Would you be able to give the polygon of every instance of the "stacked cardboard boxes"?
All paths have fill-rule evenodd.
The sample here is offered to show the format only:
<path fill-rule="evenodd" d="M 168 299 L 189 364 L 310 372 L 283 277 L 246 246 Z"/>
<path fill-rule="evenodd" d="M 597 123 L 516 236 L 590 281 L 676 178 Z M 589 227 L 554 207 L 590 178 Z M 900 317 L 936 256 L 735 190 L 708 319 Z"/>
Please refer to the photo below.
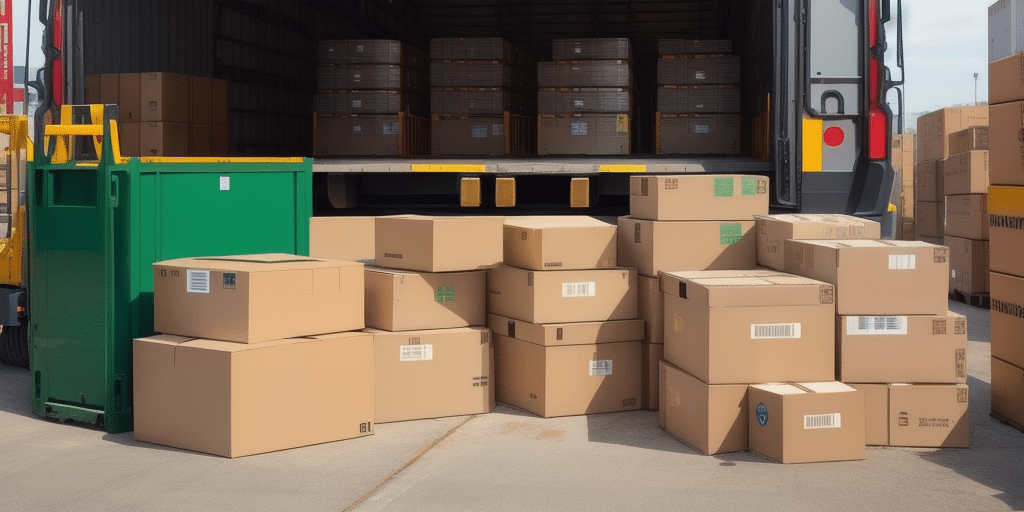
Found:
<path fill-rule="evenodd" d="M 989 290 L 988 263 L 989 257 L 987 199 L 989 177 L 988 126 L 978 126 L 950 134 L 949 145 L 951 154 L 943 163 L 943 188 L 945 195 L 945 233 L 944 244 L 950 248 L 949 294 L 956 292 L 968 295 L 986 294 Z"/>
<path fill-rule="evenodd" d="M 230 457 L 249 455 L 373 434 L 374 392 L 372 335 L 354 331 L 363 328 L 363 264 L 280 254 L 171 259 L 154 264 L 154 328 L 160 334 L 133 341 L 135 434 L 137 440 Z M 331 397 L 331 407 L 323 407 L 323 396 Z"/>
<path fill-rule="evenodd" d="M 591 155 L 630 154 L 631 149 L 632 89 L 631 46 L 629 40 L 624 38 L 600 38 L 596 39 L 562 39 L 553 41 L 552 61 L 540 62 L 537 66 L 539 94 L 538 154 L 587 154 Z"/>
<path fill-rule="evenodd" d="M 315 129 L 314 154 L 318 156 L 358 155 L 412 156 L 426 153 L 427 136 L 425 116 L 427 111 L 427 77 L 429 62 L 425 54 L 403 43 L 393 40 L 330 40 L 319 42 Z"/>
<path fill-rule="evenodd" d="M 892 140 L 892 163 L 898 177 L 895 186 L 898 187 L 899 197 L 899 221 L 897 234 L 898 238 L 906 240 L 913 240 L 915 235 L 914 226 L 914 176 L 916 156 L 915 139 L 914 134 L 894 134 Z"/>
<path fill-rule="evenodd" d="M 658 154 L 738 154 L 740 150 L 740 57 L 731 53 L 731 40 L 702 41 L 680 40 L 660 40 L 657 67 L 657 79 L 656 150 Z"/>
<path fill-rule="evenodd" d="M 526 155 L 535 153 L 536 65 L 530 55 L 501 38 L 441 38 L 431 40 L 430 49 L 431 123 L 431 155 Z"/>

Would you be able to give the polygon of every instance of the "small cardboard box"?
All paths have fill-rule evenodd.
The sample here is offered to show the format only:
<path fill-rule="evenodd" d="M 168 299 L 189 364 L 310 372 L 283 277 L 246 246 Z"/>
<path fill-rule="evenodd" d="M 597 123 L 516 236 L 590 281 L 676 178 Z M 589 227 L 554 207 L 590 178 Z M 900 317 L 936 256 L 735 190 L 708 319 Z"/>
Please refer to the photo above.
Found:
<path fill-rule="evenodd" d="M 641 341 L 626 341 L 550 346 L 544 346 L 527 341 L 495 334 L 495 373 L 497 401 L 546 417 L 566 416 L 637 410 L 641 408 Z"/>
<path fill-rule="evenodd" d="M 653 221 L 621 216 L 618 220 L 618 261 L 622 266 L 637 268 L 640 275 L 655 277 L 662 271 L 721 270 L 728 269 L 754 269 L 756 265 L 754 222 L 750 220 L 746 221 Z"/>
<path fill-rule="evenodd" d="M 654 344 L 664 344 L 664 297 L 660 289 L 660 279 L 646 276 L 638 276 L 638 308 L 639 318 L 643 320 L 645 326 L 644 341 Z"/>
<path fill-rule="evenodd" d="M 837 359 L 837 380 L 850 383 L 884 383 L 895 382 L 918 383 L 966 383 L 967 321 L 964 316 L 949 311 L 946 315 L 882 316 L 839 316 L 836 323 Z"/>
<path fill-rule="evenodd" d="M 922 237 L 943 238 L 945 229 L 945 206 L 944 202 L 917 201 L 915 204 L 914 222 L 915 220 L 915 232 L 918 237 Z"/>
<path fill-rule="evenodd" d="M 746 451 L 748 447 L 748 386 L 743 384 L 709 385 L 666 362 L 661 360 L 661 380 L 660 391 L 664 397 L 664 429 L 670 434 L 705 455 L 742 451 Z"/>
<path fill-rule="evenodd" d="M 141 122 L 152 122 L 188 123 L 190 114 L 189 91 L 189 76 L 171 73 L 142 73 L 141 78 Z"/>
<path fill-rule="evenodd" d="M 340 216 L 336 217 L 310 217 L 310 257 L 332 259 L 346 261 L 360 261 L 364 263 L 373 263 L 375 248 L 375 217 L 369 216 Z"/>
<path fill-rule="evenodd" d="M 506 218 L 504 224 L 504 264 L 532 270 L 579 269 L 611 268 L 616 266 L 616 226 L 591 217 L 583 216 L 541 217 L 526 217 Z"/>
<path fill-rule="evenodd" d="M 989 126 L 973 126 L 963 130 L 949 134 L 949 138 L 950 156 L 973 151 L 988 151 L 988 133 Z"/>
<path fill-rule="evenodd" d="M 363 263 L 316 259 L 286 254 L 253 255 L 176 259 L 154 263 L 154 330 L 163 333 L 247 343 L 362 329 L 364 325 L 363 312 Z"/>
<path fill-rule="evenodd" d="M 141 122 L 139 126 L 140 156 L 160 156 L 181 157 L 188 156 L 190 131 L 187 123 L 152 122 Z"/>
<path fill-rule="evenodd" d="M 1021 257 L 1020 248 L 1024 246 L 1024 187 L 993 186 L 989 188 L 988 201 L 990 245 L 990 271 L 1024 277 L 1024 257 Z"/>
<path fill-rule="evenodd" d="M 798 239 L 881 239 L 881 228 L 878 222 L 847 215 L 797 214 L 779 214 L 781 215 L 756 216 L 757 256 L 757 264 L 781 271 L 785 269 L 785 240 Z"/>
<path fill-rule="evenodd" d="M 768 214 L 768 179 L 762 176 L 692 174 L 686 175 L 630 176 L 630 216 L 637 219 L 656 220 L 705 220 L 718 221 L 729 220 L 752 221 L 754 215 Z"/>
<path fill-rule="evenodd" d="M 580 270 L 531 271 L 505 265 L 500 265 L 488 271 L 487 285 L 488 289 L 487 308 L 492 313 L 538 324 L 549 323 L 602 321 L 638 318 L 636 270 L 623 268 Z"/>
<path fill-rule="evenodd" d="M 991 357 L 991 409 L 994 414 L 1008 421 L 1020 430 L 1024 430 L 1024 369 L 1001 360 L 995 357 Z"/>
<path fill-rule="evenodd" d="M 370 435 L 374 432 L 374 362 L 372 334 L 351 332 L 306 338 L 277 340 L 256 344 L 243 344 L 169 335 L 159 335 L 133 340 L 134 436 L 136 440 L 232 458 Z M 324 407 L 324 397 L 330 397 L 330 407 Z"/>
<path fill-rule="evenodd" d="M 945 228 L 944 235 L 981 240 L 989 240 L 989 219 L 987 209 L 987 194 L 969 194 L 965 195 L 946 195 L 945 206 Z"/>
<path fill-rule="evenodd" d="M 948 248 L 917 241 L 886 240 L 882 241 L 860 240 L 828 241 L 790 240 L 786 242 L 786 271 L 835 285 L 836 313 L 843 315 L 945 315 L 947 311 L 947 293 L 949 268 Z"/>
<path fill-rule="evenodd" d="M 889 446 L 889 384 L 872 384 L 848 383 L 851 387 L 863 391 L 865 395 L 865 402 L 866 446 Z"/>
<path fill-rule="evenodd" d="M 966 107 L 949 107 L 934 111 L 918 118 L 917 125 L 918 145 L 917 149 L 919 161 L 944 159 L 951 154 L 949 146 L 949 135 L 972 126 L 989 126 L 989 106 L 968 106 Z"/>
<path fill-rule="evenodd" d="M 925 201 L 938 202 L 942 201 L 945 195 L 944 188 L 945 179 L 944 176 L 944 160 L 918 161 L 915 166 L 914 181 L 914 192 L 915 200 L 920 202 Z"/>
<path fill-rule="evenodd" d="M 1019 136 L 1024 127 L 1024 101 L 1013 102 L 990 106 L 992 115 L 989 140 L 990 158 L 990 181 L 992 185 L 1024 186 L 1024 143 Z"/>
<path fill-rule="evenodd" d="M 659 370 L 659 366 L 664 354 L 664 344 L 653 344 L 645 341 L 642 345 L 641 394 L 641 408 L 648 410 L 657 410 L 659 405 L 659 389 L 660 385 Z"/>
<path fill-rule="evenodd" d="M 969 392 L 967 384 L 932 385 L 926 384 L 890 384 L 889 389 L 889 445 L 905 447 L 967 448 L 969 444 Z"/>
<path fill-rule="evenodd" d="M 388 331 L 398 331 L 454 328 L 478 325 L 483 325 L 486 319 L 486 271 L 481 270 L 461 272 L 417 273 L 371 267 L 367 267 L 365 277 L 365 326 Z"/>
<path fill-rule="evenodd" d="M 119 123 L 142 123 L 142 74 L 138 73 L 122 73 L 118 75 L 119 115 Z"/>
<path fill-rule="evenodd" d="M 212 82 L 210 78 L 195 76 L 189 76 L 189 91 L 190 109 L 189 122 L 195 124 L 212 124 L 212 117 L 211 113 L 212 103 Z"/>
<path fill-rule="evenodd" d="M 991 308 L 990 319 L 991 341 L 991 355 L 1019 367 L 1024 367 L 1024 278 L 993 272 L 991 276 Z"/>
<path fill-rule="evenodd" d="M 467 328 L 394 332 L 367 329 L 373 336 L 375 360 L 375 423 L 380 423 L 486 413 L 492 411 L 495 405 L 494 387 L 492 381 L 494 358 L 490 330 L 483 327 L 465 327 Z"/>
<path fill-rule="evenodd" d="M 950 269 L 949 288 L 950 292 L 955 290 L 967 294 L 973 294 L 988 293 L 990 289 L 989 268 L 989 254 L 990 242 L 986 240 L 974 240 L 946 235 L 943 243 L 950 248 Z"/>
<path fill-rule="evenodd" d="M 943 173 L 943 190 L 946 195 L 979 194 L 985 194 L 989 185 L 989 150 L 977 150 L 953 155 L 946 159 L 942 165 Z"/>
<path fill-rule="evenodd" d="M 414 215 L 402 215 L 377 218 L 375 228 L 375 264 L 382 267 L 425 272 L 441 272 L 475 270 L 489 268 L 501 263 L 503 258 L 503 217 L 485 216 L 439 217 Z"/>
<path fill-rule="evenodd" d="M 490 313 L 487 316 L 487 325 L 494 334 L 519 339 L 543 346 L 579 345 L 625 341 L 640 341 L 643 336 L 643 323 L 638 319 L 603 321 L 537 324 Z"/>
<path fill-rule="evenodd" d="M 835 330 L 834 287 L 826 283 L 777 272 L 754 271 L 750 273 L 724 271 L 666 273 L 662 275 L 661 288 L 665 295 L 665 360 L 708 384 L 745 384 L 786 380 L 832 380 L 835 374 Z"/>
<path fill-rule="evenodd" d="M 812 382 L 808 383 L 784 383 L 753 385 L 748 390 L 748 408 L 749 450 L 781 463 L 800 463 L 866 459 L 865 397 L 863 392 L 839 382 Z"/>

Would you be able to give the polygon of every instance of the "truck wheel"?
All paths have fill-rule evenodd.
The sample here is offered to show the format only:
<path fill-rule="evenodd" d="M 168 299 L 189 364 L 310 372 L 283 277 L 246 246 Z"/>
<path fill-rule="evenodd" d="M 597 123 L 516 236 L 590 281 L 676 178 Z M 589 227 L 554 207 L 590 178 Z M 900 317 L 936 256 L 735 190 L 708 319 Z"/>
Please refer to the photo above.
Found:
<path fill-rule="evenodd" d="M 0 332 L 0 361 L 11 365 L 25 368 L 29 368 L 29 351 L 26 325 L 19 326 L 3 326 Z"/>

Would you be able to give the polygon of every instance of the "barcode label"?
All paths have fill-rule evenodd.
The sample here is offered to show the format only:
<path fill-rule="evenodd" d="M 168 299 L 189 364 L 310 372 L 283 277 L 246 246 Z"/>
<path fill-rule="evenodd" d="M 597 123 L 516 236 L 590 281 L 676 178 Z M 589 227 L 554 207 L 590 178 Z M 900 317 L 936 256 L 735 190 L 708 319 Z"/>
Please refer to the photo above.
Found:
<path fill-rule="evenodd" d="M 596 282 L 577 282 L 573 283 L 562 283 L 562 298 L 575 297 L 592 297 L 596 295 Z"/>
<path fill-rule="evenodd" d="M 852 316 L 847 318 L 847 335 L 907 335 L 907 330 L 908 321 L 906 316 Z"/>
<path fill-rule="evenodd" d="M 916 255 L 889 255 L 889 270 L 913 270 L 916 266 Z"/>
<path fill-rule="evenodd" d="M 837 428 L 841 428 L 841 413 L 829 413 L 831 414 L 809 415 L 804 415 L 804 429 L 816 429 Z"/>
<path fill-rule="evenodd" d="M 424 344 L 422 345 L 404 345 L 400 347 L 400 361 L 404 362 L 411 361 L 427 361 L 432 360 L 432 344 Z"/>
<path fill-rule="evenodd" d="M 801 323 L 786 323 L 782 324 L 751 324 L 751 339 L 788 339 L 801 337 Z"/>
<path fill-rule="evenodd" d="M 187 270 L 187 292 L 192 293 L 210 293 L 210 271 L 206 270 Z"/>
<path fill-rule="evenodd" d="M 594 360 L 589 362 L 589 374 L 592 376 L 605 376 L 612 375 L 613 371 L 613 360 Z"/>

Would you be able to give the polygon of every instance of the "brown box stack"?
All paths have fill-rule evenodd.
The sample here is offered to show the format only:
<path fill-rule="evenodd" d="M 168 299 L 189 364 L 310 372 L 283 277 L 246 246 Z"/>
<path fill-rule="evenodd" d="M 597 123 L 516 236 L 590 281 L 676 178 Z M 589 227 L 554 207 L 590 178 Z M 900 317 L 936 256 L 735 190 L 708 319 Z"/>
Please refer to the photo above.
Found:
<path fill-rule="evenodd" d="M 899 187 L 900 200 L 898 201 L 900 222 L 897 226 L 897 237 L 906 240 L 913 240 L 915 235 L 914 228 L 914 204 L 915 200 L 914 187 L 916 154 L 915 141 L 915 134 L 894 134 L 892 141 L 892 164 L 898 175 L 898 180 L 894 186 Z"/>
<path fill-rule="evenodd" d="M 988 148 L 988 126 L 975 126 L 949 134 L 949 150 L 951 154 L 942 163 L 942 191 L 945 195 L 944 214 L 944 244 L 950 247 L 950 257 L 949 294 L 979 295 L 988 293 L 988 237 L 987 193 L 989 184 L 990 156 Z"/>

